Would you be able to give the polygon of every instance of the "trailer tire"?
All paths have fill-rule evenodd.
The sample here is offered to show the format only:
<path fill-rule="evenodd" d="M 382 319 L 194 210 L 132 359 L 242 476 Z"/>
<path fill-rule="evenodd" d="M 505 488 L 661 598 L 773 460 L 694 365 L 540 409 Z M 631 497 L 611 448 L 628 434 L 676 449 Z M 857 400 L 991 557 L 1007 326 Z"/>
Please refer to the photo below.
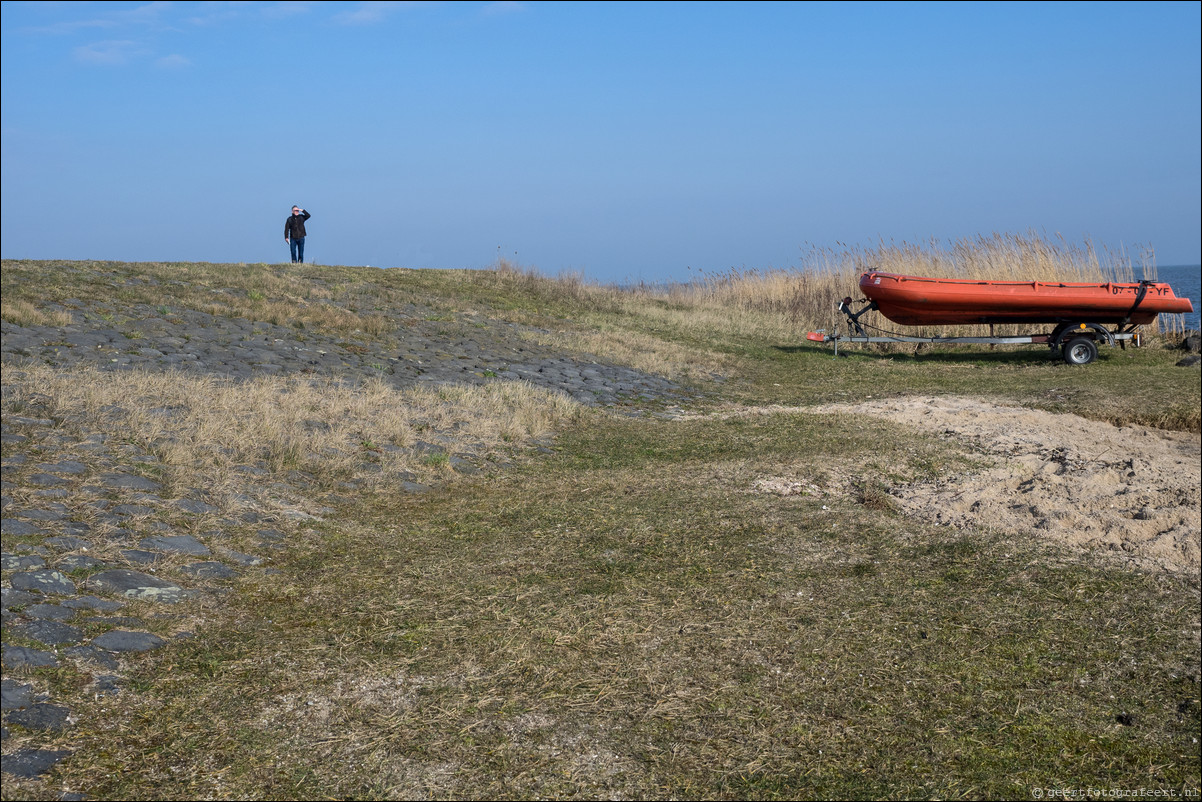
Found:
<path fill-rule="evenodd" d="M 1080 336 L 1071 339 L 1063 345 L 1063 360 L 1070 365 L 1088 365 L 1097 359 L 1098 350 L 1095 342 L 1091 337 Z"/>

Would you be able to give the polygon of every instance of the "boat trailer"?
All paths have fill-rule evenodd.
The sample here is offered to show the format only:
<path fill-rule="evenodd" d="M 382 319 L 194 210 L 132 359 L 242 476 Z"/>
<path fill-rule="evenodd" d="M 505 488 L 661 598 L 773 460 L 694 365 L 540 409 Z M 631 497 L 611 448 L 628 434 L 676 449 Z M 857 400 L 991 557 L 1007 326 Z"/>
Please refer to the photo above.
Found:
<path fill-rule="evenodd" d="M 1059 349 L 1065 362 L 1072 365 L 1088 365 L 1097 359 L 1099 343 L 1125 348 L 1128 341 L 1138 347 L 1142 342 L 1134 324 L 1120 325 L 1118 331 L 1111 331 L 1100 324 L 1091 322 L 1065 321 L 1058 323 L 1052 332 L 1010 336 L 993 336 L 994 324 L 990 324 L 990 336 L 964 337 L 923 337 L 903 335 L 887 332 L 860 322 L 860 317 L 878 308 L 876 302 L 865 299 L 866 305 L 856 311 L 852 310 L 852 298 L 846 297 L 836 307 L 847 319 L 847 334 L 828 333 L 824 330 L 807 333 L 807 340 L 832 344 L 837 358 L 840 343 L 901 343 L 943 345 L 961 344 L 1016 345 L 1046 344 L 1054 353 Z M 878 335 L 869 335 L 868 328 L 884 333 Z"/>

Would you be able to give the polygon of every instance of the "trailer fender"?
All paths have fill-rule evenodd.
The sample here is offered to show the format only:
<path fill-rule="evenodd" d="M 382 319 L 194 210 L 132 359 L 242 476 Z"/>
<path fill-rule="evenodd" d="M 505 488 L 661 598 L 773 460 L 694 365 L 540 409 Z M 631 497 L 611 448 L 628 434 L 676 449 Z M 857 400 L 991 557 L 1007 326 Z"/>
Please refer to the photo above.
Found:
<path fill-rule="evenodd" d="M 1056 327 L 1050 340 L 1050 348 L 1055 349 L 1060 348 L 1066 341 L 1080 337 L 1090 337 L 1100 343 L 1110 346 L 1115 344 L 1114 335 L 1102 325 L 1095 323 L 1077 323 L 1073 324 L 1062 324 Z"/>

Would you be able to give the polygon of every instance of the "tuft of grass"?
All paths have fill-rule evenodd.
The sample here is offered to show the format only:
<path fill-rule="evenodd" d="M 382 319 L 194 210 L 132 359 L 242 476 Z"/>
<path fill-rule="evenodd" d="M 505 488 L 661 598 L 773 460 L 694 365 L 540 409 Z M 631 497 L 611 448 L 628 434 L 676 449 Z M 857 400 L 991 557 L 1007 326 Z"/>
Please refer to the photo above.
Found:
<path fill-rule="evenodd" d="M 44 311 L 32 302 L 25 300 L 11 300 L 6 296 L 0 304 L 0 318 L 15 325 L 24 327 L 37 326 L 66 326 L 73 324 L 73 317 L 70 312 L 63 310 Z"/>
<path fill-rule="evenodd" d="M 867 508 L 877 512 L 888 513 L 897 512 L 897 508 L 890 495 L 886 486 L 878 480 L 861 479 L 854 483 L 856 501 Z"/>

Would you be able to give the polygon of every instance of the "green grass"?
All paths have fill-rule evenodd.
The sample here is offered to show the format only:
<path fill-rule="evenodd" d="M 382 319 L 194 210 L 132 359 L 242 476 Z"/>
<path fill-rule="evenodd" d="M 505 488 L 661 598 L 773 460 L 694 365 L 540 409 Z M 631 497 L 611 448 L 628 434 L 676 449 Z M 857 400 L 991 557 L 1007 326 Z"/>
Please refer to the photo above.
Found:
<path fill-rule="evenodd" d="M 1131 571 L 1012 532 L 934 527 L 896 512 L 885 489 L 896 483 L 972 470 L 978 457 L 947 441 L 871 419 L 785 411 L 757 416 L 666 420 L 650 405 L 637 417 L 588 412 L 563 426 L 551 454 L 515 458 L 515 467 L 416 497 L 382 491 L 341 498 L 323 523 L 298 527 L 268 572 L 249 572 L 221 602 L 195 611 L 196 634 L 132 661 L 134 694 L 92 698 L 74 672 L 43 673 L 80 720 L 59 742 L 76 753 L 55 769 L 50 786 L 104 799 L 195 798 L 1033 798 L 1034 788 L 1195 789 L 1200 785 L 1199 600 L 1197 578 Z M 338 303 L 369 296 L 384 304 L 417 301 L 438 315 L 464 310 L 566 330 L 600 321 L 630 336 L 729 356 L 733 367 L 720 382 L 697 381 L 704 407 L 778 404 L 790 407 L 889 395 L 960 394 L 1115 421 L 1198 431 L 1198 373 L 1173 367 L 1170 351 L 1106 349 L 1096 365 L 1072 369 L 1041 351 L 853 352 L 844 359 L 781 337 L 673 327 L 531 277 L 469 273 L 246 266 L 221 280 L 279 298 L 253 270 L 275 273 L 300 298 L 306 282 L 326 288 Z M 756 480 L 785 474 L 807 478 L 815 494 L 784 496 L 755 492 Z M 147 296 L 149 304 L 188 308 L 189 288 Z M 44 793 L 6 780 L 4 799 Z M 84 289 L 60 277 L 53 293 L 82 298 Z M 144 276 L 137 266 L 111 265 L 112 275 Z M 170 266 L 154 275 L 189 276 L 193 267 Z M 201 265 L 196 286 L 219 278 Z"/>
<path fill-rule="evenodd" d="M 573 429 L 550 462 L 421 500 L 381 500 L 350 511 L 349 522 L 312 531 L 279 565 L 284 576 L 232 596 L 228 613 L 198 636 L 147 661 L 139 700 L 127 710 L 104 709 L 105 728 L 76 739 L 82 759 L 64 765 L 60 777 L 103 798 L 145 798 L 159 793 L 152 778 L 165 777 L 181 796 L 246 795 L 275 798 L 442 796 L 797 798 L 1016 797 L 1035 787 L 1192 787 L 1198 776 L 1197 596 L 1192 583 L 1104 568 L 1009 535 L 941 531 L 846 499 L 825 512 L 819 499 L 780 500 L 746 492 L 755 474 L 786 460 L 796 467 L 798 442 L 812 445 L 800 460 L 817 472 L 847 450 L 888 436 L 884 429 L 793 417 L 721 424 L 639 421 Z M 903 437 L 894 443 L 892 470 L 915 475 L 959 459 L 941 447 Z"/>

